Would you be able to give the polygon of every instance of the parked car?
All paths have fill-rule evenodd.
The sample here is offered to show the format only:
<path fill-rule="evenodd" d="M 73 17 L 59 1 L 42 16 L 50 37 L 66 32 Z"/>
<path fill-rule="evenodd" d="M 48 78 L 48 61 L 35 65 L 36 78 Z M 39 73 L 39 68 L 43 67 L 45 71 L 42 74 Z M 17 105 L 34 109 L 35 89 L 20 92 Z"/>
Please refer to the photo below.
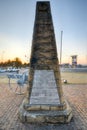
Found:
<path fill-rule="evenodd" d="M 7 72 L 17 72 L 18 73 L 20 69 L 9 67 L 7 70 Z"/>

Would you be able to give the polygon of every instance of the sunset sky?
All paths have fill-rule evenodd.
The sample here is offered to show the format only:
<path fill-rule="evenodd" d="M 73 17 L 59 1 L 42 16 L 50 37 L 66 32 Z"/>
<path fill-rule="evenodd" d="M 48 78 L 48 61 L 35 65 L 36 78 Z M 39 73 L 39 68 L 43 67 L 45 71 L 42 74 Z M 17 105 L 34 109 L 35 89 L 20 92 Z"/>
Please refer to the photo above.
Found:
<path fill-rule="evenodd" d="M 36 0 L 0 0 L 0 61 L 4 61 L 10 59 L 14 59 L 15 57 L 19 57 L 24 62 L 26 62 L 30 56 L 30 53 L 32 41 L 33 28 L 34 24 L 35 16 Z M 51 5 L 51 9 L 54 27 L 56 40 L 57 47 L 58 53 L 58 57 L 60 57 L 60 41 L 61 31 L 63 30 L 63 39 L 62 58 L 62 63 L 71 63 L 71 55 L 78 55 L 78 64 L 87 64 L 87 0 L 49 0 Z M 25 55 L 28 57 L 27 59 L 25 56 Z"/>

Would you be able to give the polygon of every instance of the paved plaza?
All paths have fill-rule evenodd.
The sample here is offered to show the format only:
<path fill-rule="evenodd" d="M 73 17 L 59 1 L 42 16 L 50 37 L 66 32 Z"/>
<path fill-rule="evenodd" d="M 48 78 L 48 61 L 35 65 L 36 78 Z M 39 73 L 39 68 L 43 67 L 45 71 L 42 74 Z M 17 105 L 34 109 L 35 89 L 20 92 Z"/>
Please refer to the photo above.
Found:
<path fill-rule="evenodd" d="M 65 100 L 66 98 L 72 108 L 73 112 L 73 118 L 70 123 L 66 124 L 35 124 L 31 124 L 21 123 L 19 119 L 18 118 L 18 111 L 19 107 L 23 100 L 25 95 L 20 95 L 16 94 L 12 91 L 9 89 L 9 85 L 5 83 L 1 83 L 0 86 L 0 130 L 87 130 L 87 85 L 63 85 L 63 89 L 65 98 Z M 13 89 L 16 85 L 17 84 L 12 84 Z M 26 86 L 24 89 L 25 93 L 26 91 Z"/>

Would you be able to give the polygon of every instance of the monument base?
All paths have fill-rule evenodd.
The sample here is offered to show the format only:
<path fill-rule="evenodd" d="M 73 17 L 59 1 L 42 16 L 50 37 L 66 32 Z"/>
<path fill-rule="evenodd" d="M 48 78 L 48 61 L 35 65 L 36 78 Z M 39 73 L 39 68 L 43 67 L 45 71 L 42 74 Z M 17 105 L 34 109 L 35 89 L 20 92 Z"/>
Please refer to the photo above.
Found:
<path fill-rule="evenodd" d="M 19 112 L 19 117 L 22 122 L 33 123 L 54 123 L 52 124 L 59 123 L 66 123 L 70 122 L 70 121 L 72 117 L 72 111 L 67 102 L 66 103 L 66 109 L 64 110 L 59 110 L 61 111 L 57 110 L 40 110 L 42 111 L 34 110 L 33 110 L 28 111 L 30 110 L 26 111 L 28 110 L 24 109 L 23 103 L 21 106 Z"/>

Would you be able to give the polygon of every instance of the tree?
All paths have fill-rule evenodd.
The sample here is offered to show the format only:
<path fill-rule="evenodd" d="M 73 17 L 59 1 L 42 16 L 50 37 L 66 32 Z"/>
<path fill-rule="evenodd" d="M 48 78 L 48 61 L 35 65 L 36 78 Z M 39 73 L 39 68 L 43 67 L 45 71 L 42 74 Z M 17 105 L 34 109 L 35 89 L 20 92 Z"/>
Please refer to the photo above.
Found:
<path fill-rule="evenodd" d="M 22 62 L 20 58 L 16 57 L 13 62 L 13 66 L 15 66 L 17 68 L 22 66 Z"/>

